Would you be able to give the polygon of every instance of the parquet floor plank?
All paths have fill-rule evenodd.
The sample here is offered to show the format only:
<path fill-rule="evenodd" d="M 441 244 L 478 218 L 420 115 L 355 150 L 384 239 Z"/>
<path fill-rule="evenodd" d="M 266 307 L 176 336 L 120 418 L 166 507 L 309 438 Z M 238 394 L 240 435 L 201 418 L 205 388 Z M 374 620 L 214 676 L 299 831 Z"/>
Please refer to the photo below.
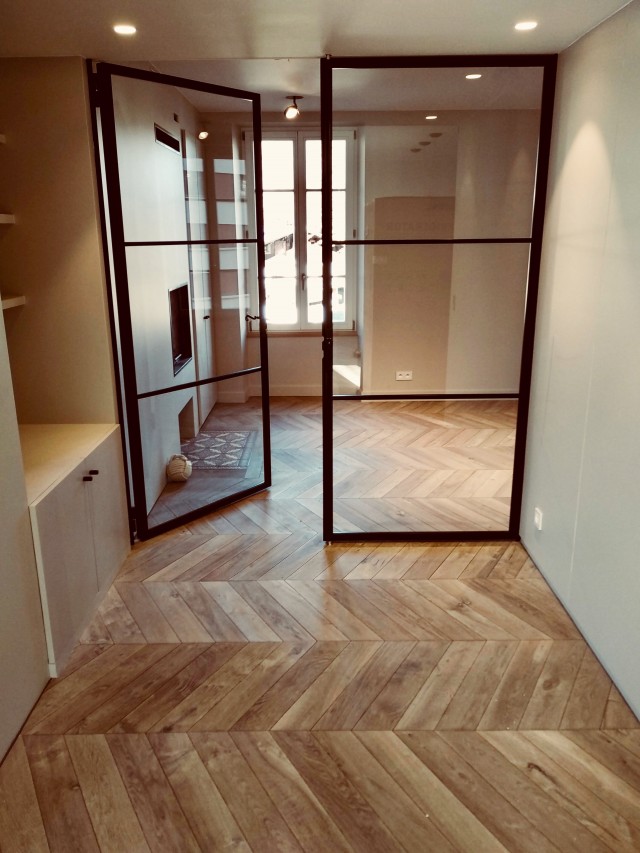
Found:
<path fill-rule="evenodd" d="M 317 733 L 315 738 L 359 791 L 402 848 L 406 850 L 431 849 L 447 853 L 455 853 L 455 847 L 405 792 L 402 788 L 356 737 L 352 732 L 337 732 Z"/>
<path fill-rule="evenodd" d="M 193 733 L 190 738 L 201 759 L 252 850 L 262 850 L 269 853 L 285 853 L 302 850 L 281 814 L 228 733 Z"/>
<path fill-rule="evenodd" d="M 553 800 L 542 791 L 487 742 L 476 736 L 461 732 L 451 732 L 442 735 L 443 739 L 466 761 L 507 801 L 513 805 L 533 826 L 539 827 L 543 835 L 561 851 L 591 851 L 599 853 L 606 853 L 606 846 Z"/>
<path fill-rule="evenodd" d="M 124 850 L 134 853 L 148 853 L 150 848 L 146 841 L 137 817 L 104 735 L 83 736 L 67 735 L 65 740 L 97 839 L 99 849 L 111 853 L 120 853 Z"/>
<path fill-rule="evenodd" d="M 323 748 L 312 732 L 294 731 L 282 731 L 274 734 L 275 740 L 318 799 L 354 850 L 374 850 L 378 853 L 395 853 L 402 848 L 349 778 Z"/>
<path fill-rule="evenodd" d="M 42 817 L 36 796 L 35 788 L 23 738 L 19 738 L 12 746 L 0 768 L 0 848 L 7 853 L 48 853 L 49 847 Z"/>
<path fill-rule="evenodd" d="M 537 850 L 546 852 L 562 850 L 550 841 L 537 826 L 533 824 L 505 797 L 491 784 L 462 756 L 439 733 L 423 732 L 408 732 L 400 734 L 401 739 L 417 756 L 453 793 L 485 826 L 510 851 L 519 852 Z"/>
<path fill-rule="evenodd" d="M 149 740 L 197 841 L 201 850 L 212 851 L 232 849 L 247 853 L 251 850 L 235 820 L 187 734 L 182 733 L 150 734 Z"/>
<path fill-rule="evenodd" d="M 106 739 L 139 820 L 151 851 L 159 849 L 173 852 L 196 853 L 200 848 L 173 790 L 145 734 L 107 734 Z"/>
<path fill-rule="evenodd" d="M 317 798 L 269 732 L 233 732 L 232 740 L 264 788 L 271 796 L 289 827 L 304 850 L 310 853 L 324 853 L 328 850 L 348 853 L 352 848 Z"/>
<path fill-rule="evenodd" d="M 387 731 L 357 732 L 357 737 L 404 791 L 418 806 L 424 814 L 458 850 L 482 850 L 488 853 L 503 853 L 506 849 L 475 815 L 451 791 L 396 735 Z"/>
<path fill-rule="evenodd" d="M 25 745 L 32 777 L 49 847 L 52 853 L 68 853 L 74 851 L 91 853 L 100 849 L 77 776 L 63 735 L 30 735 L 25 738 Z"/>
<path fill-rule="evenodd" d="M 504 731 L 483 733 L 483 737 L 495 747 L 525 775 L 593 834 L 606 844 L 613 851 L 634 851 L 640 848 L 640 829 L 629 822 L 599 797 L 590 786 L 582 783 L 560 763 L 555 761 L 541 749 L 537 748 L 525 734 Z"/>

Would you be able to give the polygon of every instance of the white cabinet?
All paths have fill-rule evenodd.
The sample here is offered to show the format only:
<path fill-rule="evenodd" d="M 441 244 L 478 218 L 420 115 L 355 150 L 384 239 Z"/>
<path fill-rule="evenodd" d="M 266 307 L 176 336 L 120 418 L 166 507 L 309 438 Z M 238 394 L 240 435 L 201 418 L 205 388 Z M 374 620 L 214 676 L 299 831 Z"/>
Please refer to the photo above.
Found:
<path fill-rule="evenodd" d="M 130 547 L 119 427 L 110 425 L 22 425 L 21 434 L 31 521 L 47 642 L 50 674 L 58 675 L 82 632 L 89 623 L 100 601 L 112 582 Z"/>

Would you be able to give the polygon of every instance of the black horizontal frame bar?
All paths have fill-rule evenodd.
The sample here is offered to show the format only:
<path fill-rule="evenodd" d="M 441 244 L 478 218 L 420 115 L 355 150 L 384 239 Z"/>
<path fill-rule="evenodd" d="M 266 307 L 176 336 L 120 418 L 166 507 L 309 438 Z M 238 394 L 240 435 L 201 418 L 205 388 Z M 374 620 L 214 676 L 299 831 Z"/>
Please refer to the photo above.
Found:
<path fill-rule="evenodd" d="M 145 392 L 137 395 L 138 400 L 157 396 L 211 384 L 259 372 L 261 372 L 262 366 L 250 368 L 228 374 L 218 376 L 181 384 L 161 389 L 155 391 Z"/>
<path fill-rule="evenodd" d="M 332 245 L 416 245 L 449 244 L 529 244 L 533 241 L 531 237 L 525 238 L 466 238 L 444 239 L 356 239 L 340 241 L 336 240 L 332 240 Z"/>
<path fill-rule="evenodd" d="M 181 77 L 129 67 L 125 67 L 107 62 L 98 61 L 97 66 L 102 74 L 121 77 L 143 80 L 154 83 L 196 90 L 210 94 L 219 95 L 247 100 L 259 104 L 260 97 L 257 93 Z"/>
<path fill-rule="evenodd" d="M 429 532 L 408 531 L 387 531 L 360 533 L 355 532 L 343 533 L 333 532 L 326 541 L 331 542 L 425 542 L 493 541 L 520 541 L 520 536 L 504 530 L 498 531 L 460 531 L 454 530 L 443 532 L 435 531 Z"/>
<path fill-rule="evenodd" d="M 555 61 L 556 56 L 552 54 L 477 54 L 473 55 L 447 55 L 387 57 L 329 57 L 326 61 L 329 67 L 333 69 L 356 69 L 423 68 L 492 67 L 538 67 L 547 65 L 551 61 Z"/>
<path fill-rule="evenodd" d="M 518 393 L 494 394 L 485 393 L 455 394 L 441 393 L 443 394 L 400 394 L 396 395 L 382 394 L 355 394 L 333 395 L 332 400 L 375 401 L 434 400 L 473 400 L 477 399 L 492 400 L 510 399 L 517 400 L 519 397 Z"/>
<path fill-rule="evenodd" d="M 124 247 L 168 246 L 214 245 L 226 244 L 231 245 L 242 245 L 249 244 L 253 245 L 258 243 L 257 238 L 247 238 L 245 239 L 235 239 L 217 240 L 213 239 L 199 240 L 149 241 L 124 241 Z"/>

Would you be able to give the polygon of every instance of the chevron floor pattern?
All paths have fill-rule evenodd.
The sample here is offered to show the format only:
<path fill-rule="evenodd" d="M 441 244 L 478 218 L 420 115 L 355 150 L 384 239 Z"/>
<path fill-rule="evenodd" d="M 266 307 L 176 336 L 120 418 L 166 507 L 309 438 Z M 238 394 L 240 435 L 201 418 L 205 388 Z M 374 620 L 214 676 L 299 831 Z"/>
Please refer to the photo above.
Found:
<path fill-rule="evenodd" d="M 275 433 L 280 456 L 274 489 L 159 538 L 136 545 L 61 677 L 49 684 L 0 770 L 0 849 L 4 851 L 114 851 L 368 851 L 636 851 L 640 849 L 640 725 L 521 546 L 514 543 L 322 544 L 316 511 L 297 496 L 309 490 L 311 439 L 299 425 L 317 417 L 311 404 L 294 401 L 282 406 L 282 417 L 297 429 Z"/>

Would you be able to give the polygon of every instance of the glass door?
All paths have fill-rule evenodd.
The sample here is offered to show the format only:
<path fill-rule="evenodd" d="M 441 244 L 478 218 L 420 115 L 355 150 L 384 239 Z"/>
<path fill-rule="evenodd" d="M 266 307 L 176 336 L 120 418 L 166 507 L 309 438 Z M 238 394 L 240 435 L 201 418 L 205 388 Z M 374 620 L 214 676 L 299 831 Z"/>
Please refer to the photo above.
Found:
<path fill-rule="evenodd" d="M 262 212 L 262 176 L 260 152 L 260 98 L 253 93 L 102 63 L 97 66 L 101 153 L 107 191 L 106 210 L 117 321 L 117 339 L 131 482 L 131 495 L 137 535 L 143 539 L 270 486 L 271 477 Z M 241 128 L 249 123 L 253 129 L 252 163 L 247 163 Z M 257 319 L 251 311 L 251 292 L 258 291 Z M 255 180 L 255 192 L 247 194 L 248 166 Z"/>
<path fill-rule="evenodd" d="M 555 72 L 555 57 L 330 58 L 322 61 L 323 244 L 324 525 L 325 539 L 508 539 L 518 538 L 533 338 Z M 360 201 L 353 238 L 332 218 L 332 136 L 334 125 L 347 120 L 357 127 Z M 357 268 L 356 342 L 350 365 L 332 323 L 331 271 L 340 252 Z M 361 379 L 355 393 L 337 393 L 337 377 L 351 366 Z"/>

